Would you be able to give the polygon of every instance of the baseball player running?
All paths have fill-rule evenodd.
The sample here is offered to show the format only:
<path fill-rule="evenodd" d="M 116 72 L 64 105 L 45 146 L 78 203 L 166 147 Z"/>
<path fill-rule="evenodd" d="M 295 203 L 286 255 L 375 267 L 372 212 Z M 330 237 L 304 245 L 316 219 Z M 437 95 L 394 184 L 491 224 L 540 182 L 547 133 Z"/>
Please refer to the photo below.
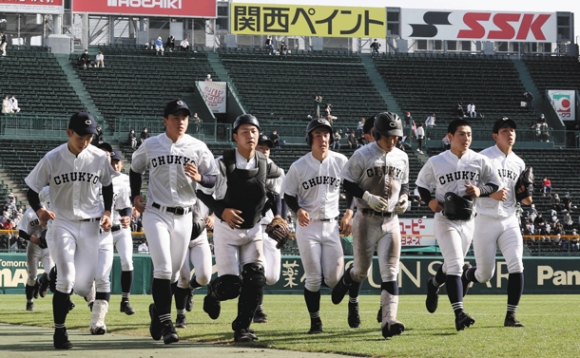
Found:
<path fill-rule="evenodd" d="M 323 333 L 323 327 L 320 315 L 320 289 L 323 278 L 326 285 L 333 287 L 337 284 L 344 270 L 343 250 L 340 241 L 339 231 L 344 235 L 351 235 L 353 210 L 349 208 L 352 203 L 352 196 L 345 214 L 339 223 L 339 198 L 341 191 L 341 169 L 347 164 L 347 158 L 342 154 L 328 150 L 333 141 L 331 124 L 325 119 L 314 119 L 306 127 L 306 141 L 313 151 L 301 157 L 291 165 L 282 186 L 285 203 L 296 213 L 299 224 L 296 229 L 296 238 L 306 277 L 305 282 L 304 295 L 311 322 L 309 334 Z"/>
<path fill-rule="evenodd" d="M 17 228 L 20 237 L 28 241 L 27 250 L 27 262 L 28 278 L 25 291 L 27 302 L 26 311 L 34 311 L 34 301 L 38 296 L 45 297 L 48 288 L 49 282 L 48 274 L 54 265 L 52 258 L 50 256 L 46 240 L 47 222 L 41 223 L 33 208 L 28 208 L 24 213 L 18 224 Z M 48 197 L 49 187 L 45 186 L 39 195 L 42 204 L 49 208 L 49 199 Z M 37 278 L 39 260 L 41 262 L 45 271 L 39 280 Z"/>
<path fill-rule="evenodd" d="M 278 243 L 267 235 L 266 231 L 268 224 L 270 224 L 274 218 L 273 210 L 268 210 L 260 222 L 262 227 L 262 231 L 264 255 L 264 267 L 266 280 L 266 284 L 273 285 L 279 280 L 281 271 L 281 250 L 276 247 Z M 264 154 L 268 159 L 268 163 L 273 162 L 270 158 L 270 151 L 273 146 L 273 142 L 265 135 L 260 135 L 256 150 Z M 267 323 L 267 316 L 264 312 L 262 303 L 263 297 L 253 319 L 253 323 Z M 280 196 L 281 187 L 284 177 L 284 172 L 281 168 L 281 176 L 274 179 L 268 179 L 273 187 L 276 194 Z M 286 207 L 282 200 L 282 207 L 276 209 L 282 218 L 286 218 L 287 212 Z"/>
<path fill-rule="evenodd" d="M 82 297 L 89 293 L 96 273 L 99 246 L 94 244 L 99 234 L 99 226 L 107 232 L 111 227 L 111 211 L 113 195 L 113 187 L 111 179 L 111 167 L 105 154 L 102 150 L 90 145 L 93 135 L 97 134 L 96 123 L 93 117 L 87 112 L 78 112 L 71 117 L 66 131 L 69 138 L 68 142 L 54 149 L 45 155 L 26 178 L 25 182 L 30 188 L 27 195 L 30 206 L 35 210 L 40 221 L 54 220 L 47 238 L 50 254 L 55 262 L 58 273 L 58 279 L 53 297 L 53 311 L 55 331 L 53 336 L 55 349 L 69 349 L 73 346 L 68 339 L 65 322 L 70 306 L 70 294 L 73 288 Z M 38 194 L 47 183 L 50 185 L 51 212 L 41 205 Z M 99 196 L 102 186 L 103 200 Z"/>
<path fill-rule="evenodd" d="M 420 171 L 416 183 L 421 196 L 434 213 L 434 231 L 445 262 L 438 268 L 437 275 L 427 281 L 428 294 L 426 301 L 427 310 L 432 313 L 437 309 L 439 286 L 446 284 L 449 299 L 455 314 L 455 326 L 458 331 L 475 324 L 475 320 L 464 311 L 463 297 L 468 284 L 461 280 L 464 264 L 464 259 L 471 244 L 474 229 L 473 220 L 473 201 L 479 197 L 486 197 L 498 190 L 501 182 L 497 172 L 492 167 L 488 158 L 469 149 L 472 139 L 471 125 L 465 119 L 458 119 L 451 122 L 448 127 L 448 136 L 451 143 L 451 149 L 430 158 Z M 435 191 L 435 198 L 430 197 L 433 190 Z"/>
<path fill-rule="evenodd" d="M 339 304 L 348 290 L 359 285 L 367 276 L 372 263 L 373 255 L 376 249 L 382 280 L 381 289 L 382 315 L 381 319 L 382 335 L 386 338 L 401 334 L 405 328 L 404 324 L 397 320 L 398 300 L 398 290 L 397 277 L 399 269 L 401 242 L 398 214 L 405 212 L 408 207 L 409 179 L 409 163 L 407 154 L 396 147 L 399 138 L 403 136 L 402 122 L 398 115 L 390 112 L 384 112 L 375 116 L 373 134 L 375 141 L 356 151 L 342 170 L 343 187 L 356 198 L 357 212 L 354 217 L 353 232 L 354 264 L 348 268 L 339 282 L 334 288 L 332 294 L 333 303 Z M 349 325 L 353 315 L 354 305 L 349 301 Z"/>
<path fill-rule="evenodd" d="M 255 150 L 258 141 L 260 128 L 257 118 L 249 113 L 236 118 L 233 127 L 233 136 L 238 148 L 224 151 L 223 156 L 216 159 L 220 169 L 213 195 L 203 187 L 198 193 L 199 197 L 215 214 L 217 218 L 214 225 L 214 248 L 218 277 L 210 282 L 207 295 L 204 299 L 204 310 L 213 320 L 220 316 L 220 301 L 239 297 L 237 318 L 232 322 L 235 342 L 249 342 L 259 339 L 249 327 L 262 297 L 265 284 L 263 242 L 260 222 L 263 208 L 266 204 L 266 191 L 273 189 L 267 179 L 281 176 L 281 170 L 273 163 L 269 163 L 263 154 Z M 242 270 L 240 281 L 240 266 Z"/>
<path fill-rule="evenodd" d="M 464 272 L 464 278 L 471 282 L 487 282 L 493 277 L 495 269 L 495 258 L 498 246 L 506 260 L 509 274 L 507 290 L 508 296 L 507 311 L 504 323 L 505 327 L 524 327 L 522 323 L 516 319 L 516 312 L 523 290 L 524 281 L 522 255 L 523 257 L 523 241 L 516 213 L 516 205 L 519 201 L 526 205 L 532 204 L 533 178 L 530 183 L 531 188 L 523 187 L 518 184 L 518 178 L 525 169 L 525 162 L 512 151 L 516 138 L 516 123 L 512 120 L 505 117 L 494 122 L 492 137 L 497 144 L 479 153 L 486 156 L 501 179 L 500 190 L 492 194 L 487 198 L 482 198 L 477 201 L 477 215 L 474 220 L 475 228 L 473 239 L 473 244 L 476 266 Z"/>
<path fill-rule="evenodd" d="M 179 340 L 171 318 L 171 310 L 174 285 L 185 260 L 192 229 L 192 208 L 197 199 L 195 191 L 198 186 L 213 187 L 217 172 L 212 154 L 204 143 L 186 134 L 191 113 L 186 103 L 179 99 L 168 102 L 165 107 L 163 122 L 166 128 L 165 133 L 146 139 L 133 155 L 130 173 L 130 184 L 135 209 L 143 214 L 143 225 L 146 235 L 154 268 L 152 287 L 153 304 L 148 307 L 151 319 L 150 330 L 151 337 L 155 340 L 163 339 L 165 344 L 170 344 Z M 148 198 L 146 204 L 141 194 L 142 174 L 149 168 Z"/>
<path fill-rule="evenodd" d="M 191 311 L 192 307 L 193 291 L 207 285 L 211 279 L 212 273 L 212 255 L 208 239 L 206 227 L 212 228 L 213 223 L 208 219 L 209 209 L 205 206 L 201 200 L 197 200 L 194 206 L 192 214 L 192 231 L 185 260 L 181 269 L 175 293 L 175 303 L 177 312 L 176 323 L 176 328 L 187 328 L 186 315 L 186 310 Z M 194 268 L 194 275 L 191 277 L 190 261 Z"/>

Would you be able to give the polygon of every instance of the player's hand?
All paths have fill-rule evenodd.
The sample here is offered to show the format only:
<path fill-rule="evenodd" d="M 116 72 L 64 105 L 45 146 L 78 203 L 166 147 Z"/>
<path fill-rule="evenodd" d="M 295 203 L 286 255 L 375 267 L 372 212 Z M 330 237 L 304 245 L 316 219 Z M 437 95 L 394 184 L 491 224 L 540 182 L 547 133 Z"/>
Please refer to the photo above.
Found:
<path fill-rule="evenodd" d="M 405 194 L 400 197 L 399 196 L 399 200 L 395 207 L 394 211 L 398 214 L 402 214 L 407 211 L 409 204 L 408 199 L 408 195 Z"/>
<path fill-rule="evenodd" d="M 37 236 L 33 235 L 30 236 L 30 241 L 35 244 L 38 245 L 40 245 L 40 240 Z"/>
<path fill-rule="evenodd" d="M 215 215 L 213 213 L 212 215 L 206 216 L 204 219 L 206 227 L 209 230 L 213 230 L 214 228 Z"/>
<path fill-rule="evenodd" d="M 197 168 L 194 164 L 190 163 L 187 163 L 184 170 L 186 176 L 187 176 L 196 182 L 200 182 L 201 180 L 201 174 L 199 174 Z"/>
<path fill-rule="evenodd" d="M 42 207 L 36 212 L 37 216 L 41 222 L 48 222 L 48 220 L 54 220 L 56 216 L 55 215 L 54 213 Z"/>
<path fill-rule="evenodd" d="M 124 216 L 119 219 L 120 223 L 123 228 L 128 228 L 130 225 L 131 221 L 131 217 L 127 216 Z"/>
<path fill-rule="evenodd" d="M 136 211 L 139 213 L 143 213 L 145 210 L 146 201 L 145 200 L 143 196 L 139 195 L 138 195 L 134 197 L 134 204 L 133 202 Z"/>
<path fill-rule="evenodd" d="M 222 219 L 228 224 L 231 229 L 240 228 L 240 226 L 244 221 L 244 219 L 239 215 L 243 213 L 242 212 L 242 211 L 236 209 L 230 208 L 225 208 L 222 214 Z"/>
<path fill-rule="evenodd" d="M 298 220 L 300 225 L 304 227 L 308 226 L 310 222 L 309 213 L 305 210 L 301 208 L 297 211 Z"/>
<path fill-rule="evenodd" d="M 490 193 L 490 197 L 498 201 L 503 201 L 507 200 L 507 197 L 508 193 L 507 188 L 503 188 L 499 190 L 498 191 L 491 194 Z"/>
<path fill-rule="evenodd" d="M 443 209 L 443 207 L 441 203 L 436 199 L 433 199 L 429 201 L 428 205 L 431 210 L 435 213 L 441 212 Z"/>
<path fill-rule="evenodd" d="M 480 191 L 479 187 L 469 184 L 465 184 L 466 191 L 466 195 L 473 197 L 471 198 L 475 198 L 479 197 L 481 192 Z"/>
<path fill-rule="evenodd" d="M 341 235 L 348 236 L 352 233 L 352 223 L 353 211 L 349 209 L 347 209 L 344 216 L 342 218 L 340 222 L 340 227 L 339 225 L 340 233 Z"/>
<path fill-rule="evenodd" d="M 110 217 L 110 211 L 106 211 L 103 215 L 101 219 L 101 228 L 106 232 L 110 231 L 112 225 L 112 221 Z"/>
<path fill-rule="evenodd" d="M 366 190 L 362 197 L 374 211 L 380 212 L 384 211 L 387 207 L 388 205 L 387 201 L 383 198 L 379 196 L 371 194 L 367 191 Z"/>

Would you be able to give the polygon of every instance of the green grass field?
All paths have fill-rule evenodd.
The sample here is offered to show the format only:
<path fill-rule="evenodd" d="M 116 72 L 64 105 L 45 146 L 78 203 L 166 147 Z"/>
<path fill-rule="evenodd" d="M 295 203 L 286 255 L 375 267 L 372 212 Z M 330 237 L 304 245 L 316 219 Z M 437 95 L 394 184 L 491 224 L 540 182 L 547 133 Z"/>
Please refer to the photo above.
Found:
<path fill-rule="evenodd" d="M 453 314 L 446 296 L 441 297 L 438 311 L 434 314 L 429 314 L 424 307 L 424 296 L 413 295 L 401 296 L 398 317 L 408 328 L 402 335 L 388 340 L 383 339 L 379 325 L 375 320 L 379 296 L 362 296 L 360 301 L 362 326 L 358 329 L 350 329 L 346 321 L 347 300 L 335 307 L 331 302 L 329 295 L 322 295 L 321 312 L 325 333 L 317 335 L 308 335 L 309 319 L 302 295 L 267 295 L 264 300 L 264 307 L 269 319 L 268 323 L 251 325 L 260 339 L 252 346 L 297 351 L 332 352 L 355 356 L 393 357 L 580 357 L 580 316 L 578 308 L 578 297 L 571 295 L 523 295 L 517 317 L 527 326 L 523 328 L 503 328 L 506 302 L 506 296 L 476 295 L 465 297 L 465 308 L 476 320 L 475 325 L 461 332 L 455 331 Z M 237 302 L 231 301 L 223 302 L 221 317 L 213 322 L 202 310 L 202 295 L 196 295 L 193 312 L 188 313 L 188 328 L 179 330 L 180 339 L 202 342 L 219 343 L 232 343 L 231 321 L 235 318 Z M 51 296 L 35 300 L 35 312 L 25 312 L 25 295 L 1 295 L 0 300 L 0 322 L 13 324 L 52 327 Z M 108 330 L 113 333 L 148 337 L 149 318 L 147 308 L 152 300 L 150 296 L 140 295 L 131 297 L 132 304 L 138 312 L 131 317 L 119 312 L 120 295 L 113 295 L 107 320 Z M 67 317 L 67 328 L 71 329 L 88 330 L 89 312 L 83 299 L 77 296 L 72 296 L 77 306 Z"/>

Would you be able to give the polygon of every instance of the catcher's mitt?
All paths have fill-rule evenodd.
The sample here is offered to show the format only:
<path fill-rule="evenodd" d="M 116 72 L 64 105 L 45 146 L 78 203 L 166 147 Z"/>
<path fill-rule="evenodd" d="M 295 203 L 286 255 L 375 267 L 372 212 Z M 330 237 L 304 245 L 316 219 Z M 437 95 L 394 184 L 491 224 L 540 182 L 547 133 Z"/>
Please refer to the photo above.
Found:
<path fill-rule="evenodd" d="M 47 244 L 46 237 L 47 230 L 45 230 L 40 234 L 39 239 L 40 242 L 38 246 L 42 249 L 46 249 L 47 248 Z"/>
<path fill-rule="evenodd" d="M 190 240 L 194 240 L 199 237 L 204 230 L 205 230 L 205 226 L 206 226 L 204 218 L 198 217 L 199 216 L 195 213 L 193 216 L 192 227 L 192 231 L 191 235 Z"/>
<path fill-rule="evenodd" d="M 276 248 L 281 249 L 289 239 L 290 231 L 287 222 L 283 218 L 276 217 L 272 221 L 266 228 L 266 232 L 270 238 L 274 239 L 277 243 Z"/>
<path fill-rule="evenodd" d="M 462 197 L 452 192 L 447 192 L 445 195 L 445 200 L 444 205 L 443 214 L 447 219 L 452 220 L 459 220 L 466 221 L 471 219 L 473 211 L 473 201 L 469 196 Z"/>
<path fill-rule="evenodd" d="M 534 187 L 534 175 L 532 167 L 526 167 L 519 176 L 516 182 L 515 188 L 516 192 L 516 198 L 519 202 L 526 198 L 532 196 Z M 523 185 L 524 189 L 521 193 L 518 193 Z"/>

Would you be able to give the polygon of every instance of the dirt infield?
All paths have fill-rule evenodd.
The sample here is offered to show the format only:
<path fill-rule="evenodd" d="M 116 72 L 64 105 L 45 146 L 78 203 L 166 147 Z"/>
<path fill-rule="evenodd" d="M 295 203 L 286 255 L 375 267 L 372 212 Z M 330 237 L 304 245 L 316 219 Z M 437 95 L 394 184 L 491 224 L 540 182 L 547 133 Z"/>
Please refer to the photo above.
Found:
<path fill-rule="evenodd" d="M 160 357 L 167 358 L 193 356 L 197 358 L 215 357 L 255 358 L 265 357 L 284 358 L 323 358 L 345 357 L 345 355 L 318 353 L 312 353 L 256 348 L 240 345 L 198 343 L 185 341 L 166 346 L 161 342 L 156 342 L 149 338 L 115 334 L 107 334 L 103 336 L 94 336 L 87 332 L 78 330 L 69 330 L 69 338 L 74 347 L 70 350 L 54 350 L 52 343 L 53 329 L 46 328 L 0 324 L 0 357 L 18 358 L 23 357 L 77 357 L 122 358 L 136 357 L 151 358 Z"/>

